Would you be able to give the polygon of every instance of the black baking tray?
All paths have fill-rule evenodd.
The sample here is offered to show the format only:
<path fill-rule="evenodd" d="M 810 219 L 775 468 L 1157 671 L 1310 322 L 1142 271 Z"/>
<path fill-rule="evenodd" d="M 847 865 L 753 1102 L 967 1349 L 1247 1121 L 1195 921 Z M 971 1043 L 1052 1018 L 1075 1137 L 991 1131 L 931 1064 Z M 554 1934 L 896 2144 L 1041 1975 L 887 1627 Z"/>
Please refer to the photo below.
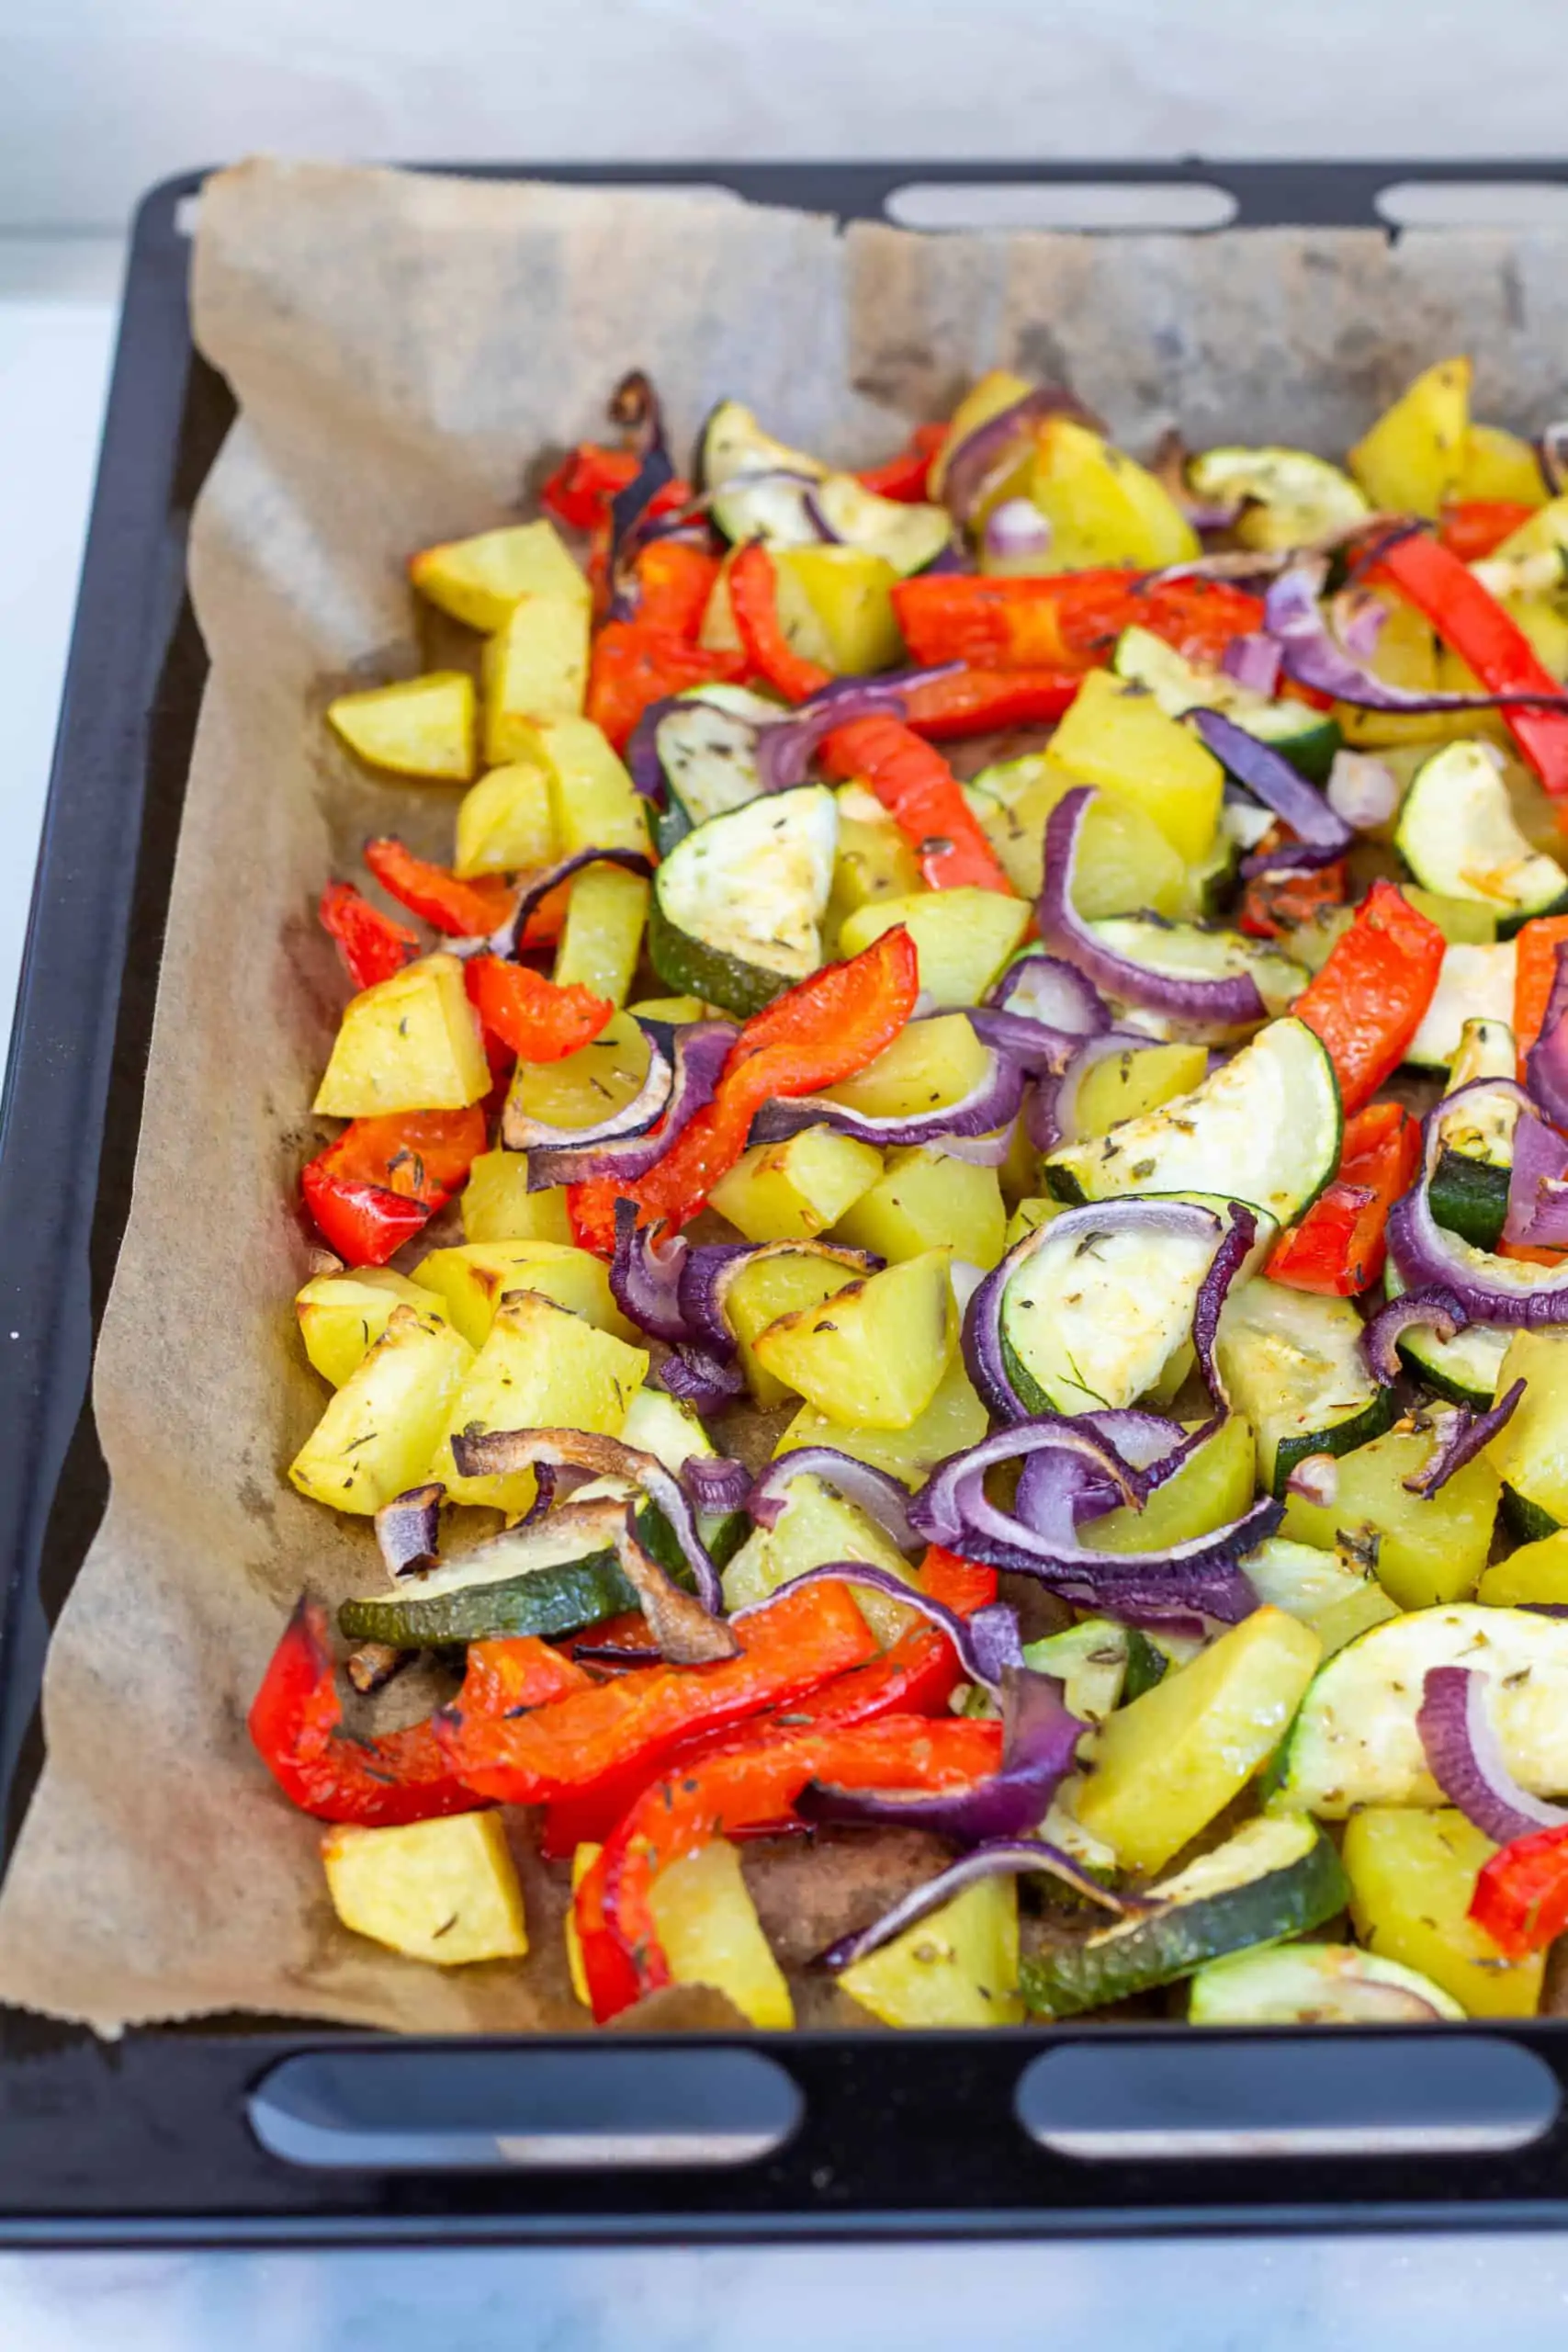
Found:
<path fill-rule="evenodd" d="M 1568 2024 L 1206 2036 L 1153 2025 L 965 2035 L 419 2042 L 243 2018 L 98 2041 L 83 2031 L 0 2010 L 0 2244 L 778 2237 L 1553 2223 L 1568 2219 Z M 233 414 L 226 387 L 192 351 L 186 293 L 195 173 L 154 188 L 137 215 L 0 1122 L 0 1793 L 8 1851 L 39 1767 L 38 1693 L 48 1632 L 100 1517 L 107 1486 L 87 1396 L 91 1351 L 127 1212 L 170 876 L 206 661 L 184 589 L 185 537 L 192 503 Z M 479 175 L 614 184 L 723 184 L 745 198 L 874 220 L 908 184 L 1204 184 L 1227 192 L 1237 225 L 1374 225 L 1378 193 L 1396 183 L 1568 183 L 1568 164 L 646 164 L 504 167 Z"/>

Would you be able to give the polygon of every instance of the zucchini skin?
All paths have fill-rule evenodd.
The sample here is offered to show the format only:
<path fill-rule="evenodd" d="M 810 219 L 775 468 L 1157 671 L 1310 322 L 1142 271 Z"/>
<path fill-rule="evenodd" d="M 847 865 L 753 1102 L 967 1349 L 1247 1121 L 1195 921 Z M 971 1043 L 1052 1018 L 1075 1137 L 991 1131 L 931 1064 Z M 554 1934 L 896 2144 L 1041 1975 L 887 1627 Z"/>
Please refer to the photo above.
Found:
<path fill-rule="evenodd" d="M 1561 1524 L 1551 1513 L 1504 1481 L 1501 1495 L 1502 1516 L 1509 1531 L 1520 1544 L 1539 1541 L 1558 1532 Z"/>
<path fill-rule="evenodd" d="M 1510 1170 L 1445 1148 L 1441 1149 L 1429 1184 L 1429 1200 L 1436 1221 L 1478 1249 L 1493 1251 L 1501 1238 L 1507 1208 Z"/>
<path fill-rule="evenodd" d="M 1324 1430 L 1280 1440 L 1277 1448 L 1272 1491 L 1277 1499 L 1283 1496 L 1287 1479 L 1298 1462 L 1317 1453 L 1339 1456 L 1351 1452 L 1388 1430 L 1394 1418 L 1393 1391 L 1382 1388 L 1361 1411 Z"/>
<path fill-rule="evenodd" d="M 790 978 L 710 947 L 671 923 L 663 911 L 656 886 L 649 903 L 647 937 L 648 956 L 660 978 L 677 994 L 692 995 L 746 1019 L 795 984 Z"/>
<path fill-rule="evenodd" d="M 1191 1903 L 1178 1904 L 1109 1944 L 1076 1943 L 1024 1959 L 1021 1968 L 1021 1991 L 1028 2008 L 1053 2018 L 1077 2015 L 1178 1980 L 1213 1958 L 1306 1931 L 1333 1917 L 1348 1901 L 1348 1883 L 1333 1844 L 1322 1836 L 1300 1861 L 1252 1883 Z"/>

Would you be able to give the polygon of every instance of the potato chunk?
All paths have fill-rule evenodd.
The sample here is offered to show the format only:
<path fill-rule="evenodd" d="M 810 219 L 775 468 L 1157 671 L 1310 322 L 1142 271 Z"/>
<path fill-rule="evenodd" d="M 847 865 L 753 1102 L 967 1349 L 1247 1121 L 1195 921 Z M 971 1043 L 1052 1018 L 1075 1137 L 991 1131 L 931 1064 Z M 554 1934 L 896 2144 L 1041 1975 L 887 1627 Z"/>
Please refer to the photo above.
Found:
<path fill-rule="evenodd" d="M 496 634 L 488 639 L 482 660 L 486 758 L 492 765 L 531 757 L 531 729 L 537 721 L 581 716 L 586 688 L 590 625 L 588 608 L 576 600 L 549 594 L 528 594 L 522 597 Z"/>
<path fill-rule="evenodd" d="M 556 1428 L 617 1436 L 649 1367 L 649 1353 L 593 1327 L 537 1292 L 522 1289 L 503 1296 L 482 1348 L 447 1410 L 444 1430 L 432 1435 L 433 1456 L 419 1475 L 443 1482 L 454 1501 L 490 1505 L 513 1514 L 526 1510 L 536 1489 L 532 1469 L 502 1476 L 460 1476 L 449 1443 L 454 1433 Z"/>
<path fill-rule="evenodd" d="M 378 1267 L 318 1276 L 306 1283 L 296 1296 L 296 1308 L 306 1354 L 313 1368 L 335 1388 L 346 1382 L 384 1331 L 394 1307 L 401 1303 L 425 1314 L 445 1312 L 430 1293 L 389 1268 Z"/>
<path fill-rule="evenodd" d="M 506 526 L 424 549 L 412 559 L 408 567 L 412 586 L 429 601 L 459 620 L 488 634 L 501 628 L 524 595 L 549 595 L 590 608 L 592 593 L 588 582 L 547 518 L 525 525 Z"/>
<path fill-rule="evenodd" d="M 395 1304 L 382 1335 L 328 1403 L 319 1423 L 290 1465 L 288 1476 L 300 1492 L 343 1511 L 367 1515 L 423 1479 L 451 1406 L 474 1359 L 473 1351 L 433 1301 L 430 1312 L 421 1314 L 407 1305 Z"/>
<path fill-rule="evenodd" d="M 472 1242 L 432 1252 L 413 1270 L 413 1284 L 443 1300 L 451 1321 L 477 1350 L 488 1338 L 502 1297 L 508 1293 L 536 1291 L 601 1329 L 630 1340 L 636 1332 L 614 1300 L 604 1262 L 576 1246 L 546 1239 L 509 1239 L 497 1242 Z"/>
<path fill-rule="evenodd" d="M 389 773 L 463 782 L 474 776 L 476 762 L 476 699 L 473 679 L 463 672 L 437 672 L 386 686 L 339 695 L 327 707 L 326 718 L 340 739 L 366 763 Z"/>
<path fill-rule="evenodd" d="M 720 1838 L 660 1871 L 649 1890 L 649 1908 L 675 1984 L 709 1985 L 725 1994 L 754 2027 L 789 2030 L 795 2021 L 788 1984 L 765 1939 L 741 1871 L 739 1850 Z"/>
<path fill-rule="evenodd" d="M 523 760 L 492 768 L 466 793 L 457 810 L 454 870 L 460 878 L 542 868 L 553 863 L 558 853 L 547 779 L 540 769 Z"/>
<path fill-rule="evenodd" d="M 344 1926 L 409 1957 L 446 1967 L 525 1956 L 528 1950 L 523 1896 L 499 1812 L 478 1812 L 392 1827 L 333 1826 L 321 1836 L 321 1854 L 333 1904 Z"/>
<path fill-rule="evenodd" d="M 818 1306 L 785 1315 L 757 1337 L 754 1351 L 759 1365 L 837 1421 L 849 1425 L 898 1429 L 910 1425 L 931 1400 L 953 1357 L 957 1340 L 957 1314 L 950 1276 L 951 1251 L 935 1249 L 847 1286 Z"/>
<path fill-rule="evenodd" d="M 418 960 L 352 998 L 344 1012 L 337 1037 L 312 1107 L 316 1113 L 353 1119 L 408 1110 L 462 1109 L 483 1099 L 492 1084 L 479 1023 L 467 995 L 462 963 L 454 956 L 439 952 Z"/>

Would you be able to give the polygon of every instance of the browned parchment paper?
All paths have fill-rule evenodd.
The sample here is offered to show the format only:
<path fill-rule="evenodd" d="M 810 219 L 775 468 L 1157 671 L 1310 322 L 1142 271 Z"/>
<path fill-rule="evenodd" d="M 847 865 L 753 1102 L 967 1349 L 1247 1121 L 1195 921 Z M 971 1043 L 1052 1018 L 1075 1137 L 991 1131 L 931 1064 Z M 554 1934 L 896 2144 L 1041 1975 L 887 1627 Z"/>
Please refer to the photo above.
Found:
<path fill-rule="evenodd" d="M 245 2007 L 424 2030 L 579 2026 L 559 1959 L 559 1893 L 531 1870 L 526 1891 L 539 1967 L 440 1972 L 400 1961 L 336 1929 L 321 1888 L 311 1825 L 286 1807 L 248 1750 L 243 1716 L 289 1603 L 307 1578 L 334 1599 L 378 1578 L 367 1532 L 296 1497 L 280 1475 L 322 1401 L 299 1352 L 289 1305 L 310 1257 L 289 1205 L 343 984 L 310 912 L 324 878 L 352 870 L 365 832 L 395 826 L 434 849 L 448 842 L 452 797 L 357 778 L 321 729 L 322 704 L 344 683 L 412 672 L 425 657 L 401 568 L 411 548 L 503 519 L 542 453 L 598 430 L 606 390 L 633 363 L 655 373 L 682 437 L 721 393 L 750 400 L 775 432 L 853 463 L 884 452 L 987 364 L 1064 369 L 1135 446 L 1179 418 L 1191 438 L 1285 439 L 1341 449 L 1416 368 L 1459 347 L 1477 356 L 1479 411 L 1529 427 L 1561 411 L 1568 339 L 1568 247 L 1553 237 L 1243 234 L 1187 238 L 911 237 L 694 197 L 491 186 L 310 165 L 256 164 L 218 177 L 204 194 L 194 277 L 197 338 L 237 391 L 243 414 L 201 498 L 190 549 L 196 610 L 212 656 L 175 876 L 134 1202 L 98 1359 L 95 1396 L 114 1498 L 58 1629 L 45 1689 L 49 1761 L 0 1904 L 0 1997 L 113 2030 L 129 2021 Z"/>

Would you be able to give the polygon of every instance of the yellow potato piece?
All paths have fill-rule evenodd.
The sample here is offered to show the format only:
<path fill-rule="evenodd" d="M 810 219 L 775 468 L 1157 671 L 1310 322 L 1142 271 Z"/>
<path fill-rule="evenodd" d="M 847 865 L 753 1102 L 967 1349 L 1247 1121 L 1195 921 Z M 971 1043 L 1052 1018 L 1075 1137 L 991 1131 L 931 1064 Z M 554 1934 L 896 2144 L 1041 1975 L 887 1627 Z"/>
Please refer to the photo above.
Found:
<path fill-rule="evenodd" d="M 1454 495 L 1463 501 L 1500 501 L 1540 507 L 1547 502 L 1547 491 L 1535 448 L 1529 441 L 1500 427 L 1472 422 L 1467 435 L 1462 465 Z"/>
<path fill-rule="evenodd" d="M 903 1118 L 955 1103 L 979 1085 L 990 1068 L 990 1057 L 970 1021 L 959 1012 L 908 1023 L 888 1047 L 852 1079 L 826 1091 L 829 1099 L 871 1117 Z"/>
<path fill-rule="evenodd" d="M 1481 1603 L 1498 1606 L 1527 1606 L 1532 1604 L 1568 1605 L 1568 1529 L 1522 1546 L 1482 1573 L 1474 1597 Z"/>
<path fill-rule="evenodd" d="M 1198 537 L 1183 513 L 1152 474 L 1092 430 L 1064 415 L 1052 415 L 1035 428 L 1033 460 L 1028 477 L 1028 496 L 1051 525 L 1050 568 L 1066 571 L 1100 565 L 1153 567 L 1189 560 L 1201 551 Z"/>
<path fill-rule="evenodd" d="M 327 706 L 327 722 L 344 743 L 367 763 L 391 774 L 466 782 L 474 775 L 476 763 L 476 699 L 473 681 L 466 672 L 438 672 L 386 686 L 339 695 Z"/>
<path fill-rule="evenodd" d="M 951 1251 L 934 1250 L 850 1284 L 820 1306 L 786 1315 L 758 1336 L 754 1353 L 763 1368 L 833 1419 L 849 1426 L 907 1428 L 931 1402 L 953 1356 L 957 1340 L 957 1313 L 950 1278 Z"/>
<path fill-rule="evenodd" d="M 459 1199 L 465 1237 L 469 1243 L 535 1239 L 570 1244 L 572 1234 L 564 1187 L 558 1186 L 530 1193 L 527 1188 L 526 1153 L 497 1148 L 478 1157 L 470 1167 L 468 1178 Z"/>
<path fill-rule="evenodd" d="M 903 642 L 893 607 L 892 590 L 898 576 L 885 556 L 851 546 L 782 548 L 774 551 L 778 609 L 788 639 L 806 658 L 815 660 L 838 674 L 864 674 L 897 665 L 903 656 Z"/>
<path fill-rule="evenodd" d="M 588 718 L 573 716 L 545 720 L 522 730 L 525 754 L 544 772 L 549 794 L 554 831 L 561 857 L 590 848 L 649 851 L 647 804 L 637 792 L 625 765 L 599 727 Z"/>
<path fill-rule="evenodd" d="M 1199 1087 L 1207 1073 L 1207 1053 L 1201 1046 L 1170 1044 L 1134 1048 L 1094 1064 L 1081 1083 L 1075 1102 L 1076 1134 L 1086 1139 L 1104 1135 L 1121 1122 L 1145 1114 Z"/>
<path fill-rule="evenodd" d="M 837 1222 L 882 1174 L 882 1155 L 874 1146 L 823 1127 L 808 1128 L 779 1144 L 758 1146 L 746 1152 L 713 1189 L 709 1204 L 747 1238 L 757 1242 L 813 1238 Z"/>
<path fill-rule="evenodd" d="M 922 1485 L 941 1461 L 978 1442 L 988 1431 L 988 1416 L 966 1373 L 961 1356 L 955 1355 L 930 1404 L 907 1428 L 897 1430 L 845 1427 L 804 1403 L 775 1445 L 775 1457 L 809 1445 L 829 1444 L 857 1459 L 886 1470 L 913 1488 Z"/>
<path fill-rule="evenodd" d="M 743 1264 L 726 1292 L 723 1313 L 739 1343 L 740 1366 L 754 1401 L 764 1409 L 788 1401 L 789 1386 L 768 1373 L 756 1355 L 755 1340 L 782 1316 L 797 1309 L 816 1306 L 839 1292 L 857 1277 L 861 1269 L 828 1250 L 802 1247 Z"/>
<path fill-rule="evenodd" d="M 907 928 L 916 945 L 921 989 L 940 1009 L 978 1005 L 1021 943 L 1032 917 L 1027 901 L 981 888 L 963 887 L 906 898 L 876 899 L 845 917 L 840 930 L 839 949 L 843 957 L 856 956 L 887 930 L 900 924 Z"/>
<path fill-rule="evenodd" d="M 836 1561 L 860 1561 L 906 1583 L 913 1581 L 908 1564 L 878 1525 L 820 1478 L 807 1473 L 792 1479 L 781 1515 L 773 1529 L 756 1528 L 722 1572 L 726 1608 L 731 1611 L 764 1600 L 807 1570 Z M 913 1623 L 913 1612 L 901 1603 L 868 1587 L 850 1587 L 857 1605 L 885 1650 Z"/>
<path fill-rule="evenodd" d="M 462 622 L 489 634 L 502 628 L 524 594 L 548 594 L 591 609 L 590 584 L 547 518 L 529 524 L 506 526 L 423 550 L 409 561 L 411 582 L 426 599 Z"/>
<path fill-rule="evenodd" d="M 1002 1256 L 1007 1221 L 997 1169 L 974 1165 L 939 1150 L 911 1147 L 890 1153 L 886 1170 L 838 1220 L 836 1238 L 896 1263 L 937 1248 L 947 1248 L 958 1259 L 989 1272 Z"/>
<path fill-rule="evenodd" d="M 536 1488 L 533 1471 L 462 1477 L 457 1471 L 450 1442 L 453 1434 L 549 1428 L 619 1436 L 630 1402 L 649 1369 L 648 1352 L 591 1325 L 535 1290 L 503 1295 L 485 1341 L 450 1404 L 423 1475 L 443 1483 L 453 1501 L 489 1505 L 512 1514 L 526 1510 Z"/>
<path fill-rule="evenodd" d="M 492 766 L 530 756 L 531 729 L 539 721 L 581 716 L 586 688 L 590 628 L 589 610 L 576 599 L 552 594 L 527 594 L 521 598 L 499 630 L 487 640 L 481 664 L 484 707 L 484 752 Z"/>
<path fill-rule="evenodd" d="M 380 1338 L 332 1397 L 314 1430 L 290 1464 L 288 1476 L 301 1493 L 345 1512 L 367 1515 L 425 1478 L 431 1453 L 446 1423 L 447 1411 L 475 1361 L 473 1351 L 438 1307 L 421 1314 L 406 1304 L 395 1304 Z"/>
<path fill-rule="evenodd" d="M 726 1840 L 718 1839 L 660 1871 L 649 1889 L 649 1902 L 655 1927 L 675 1984 L 708 1985 L 723 1993 L 753 2026 L 784 2031 L 794 2027 L 795 2015 L 788 1985 L 763 1934 L 742 1874 L 739 1850 Z"/>
<path fill-rule="evenodd" d="M 491 1084 L 479 1023 L 467 995 L 462 965 L 457 957 L 440 952 L 419 959 L 351 999 L 344 1012 L 337 1037 L 312 1106 L 315 1113 L 349 1119 L 421 1109 L 458 1109 L 483 1100 Z"/>
<path fill-rule="evenodd" d="M 307 1356 L 313 1368 L 337 1388 L 349 1378 L 381 1335 L 395 1306 L 400 1303 L 427 1314 L 436 1310 L 429 1293 L 387 1267 L 359 1269 L 314 1277 L 297 1294 L 296 1309 Z"/>
<path fill-rule="evenodd" d="M 471 1242 L 430 1252 L 412 1271 L 412 1283 L 442 1299 L 450 1320 L 477 1351 L 488 1338 L 502 1295 L 522 1291 L 537 1292 L 602 1330 L 633 1340 L 637 1333 L 613 1299 L 605 1263 L 586 1250 L 549 1239 L 519 1239 L 488 1242 Z"/>
<path fill-rule="evenodd" d="M 574 881 L 552 975 L 557 985 L 582 984 L 619 1006 L 626 1002 L 638 965 L 650 894 L 650 883 L 642 876 L 609 864 L 593 864 L 580 872 Z"/>
<path fill-rule="evenodd" d="M 989 370 L 978 379 L 955 408 L 945 439 L 931 463 L 928 475 L 931 497 L 942 497 L 949 458 L 977 428 L 1016 403 L 1034 389 L 1029 379 L 1010 370 Z M 1028 427 L 1021 428 L 1017 449 L 1026 459 L 1032 453 L 1032 438 Z"/>
<path fill-rule="evenodd" d="M 1181 857 L 1196 865 L 1208 855 L 1215 838 L 1224 791 L 1224 768 L 1189 727 L 1167 715 L 1148 689 L 1103 670 L 1089 673 L 1052 741 L 1052 762 L 1112 795 L 1156 825 Z"/>
<path fill-rule="evenodd" d="M 1188 913 L 1190 895 L 1187 863 L 1162 832 L 1134 807 L 1101 792 L 1084 815 L 1071 896 L 1076 910 L 1089 921 L 1147 910 L 1174 919 Z M 965 787 L 965 797 L 1013 887 L 1031 902 L 1039 897 L 1043 878 L 1043 840 L 1049 815 L 1063 797 L 1087 781 L 1047 755 L 1031 754 L 986 771 Z"/>
<path fill-rule="evenodd" d="M 1341 1857 L 1351 1885 L 1350 1914 L 1359 1939 L 1371 1951 L 1424 1973 L 1474 2017 L 1533 2017 L 1539 2008 L 1546 1954 L 1509 1963 L 1467 1916 L 1478 1871 L 1497 1849 L 1457 1810 L 1369 1807 L 1353 1815 L 1346 1825 Z"/>
<path fill-rule="evenodd" d="M 1469 405 L 1472 369 L 1468 357 L 1459 356 L 1438 362 L 1417 377 L 1348 455 L 1348 469 L 1375 507 L 1437 519 L 1444 500 L 1453 495 L 1465 468 L 1470 435 Z"/>
<path fill-rule="evenodd" d="M 1560 1404 L 1568 1373 L 1568 1331 L 1519 1331 L 1511 1340 L 1499 1374 L 1497 1394 L 1500 1397 L 1522 1376 L 1527 1385 L 1517 1409 L 1486 1448 L 1486 1457 L 1499 1476 L 1525 1500 L 1559 1523 L 1568 1522 L 1568 1429 Z"/>
<path fill-rule="evenodd" d="M 338 1825 L 323 1832 L 321 1851 L 330 1895 L 344 1926 L 412 1958 L 446 1967 L 525 1956 L 528 1950 L 523 1896 L 499 1812 L 479 1812 L 380 1829 Z"/>
<path fill-rule="evenodd" d="M 978 1882 L 880 1949 L 840 1973 L 838 1986 L 887 2026 L 909 2029 L 960 2029 L 1013 2025 L 1021 2021 L 1024 2012 L 1019 1991 L 1019 1931 L 1016 1880 L 1009 1876 Z"/>
<path fill-rule="evenodd" d="M 1264 1606 L 1110 1718 L 1100 1736 L 1094 1765 L 1075 1802 L 1082 1827 L 1111 1846 L 1123 1868 L 1157 1871 L 1235 1799 L 1272 1754 L 1304 1694 L 1322 1655 L 1316 1633 L 1279 1609 Z"/>
<path fill-rule="evenodd" d="M 649 1041 L 630 1014 L 625 1011 L 615 1013 L 598 1035 L 573 1054 L 549 1064 L 517 1063 L 503 1114 L 503 1127 L 520 1138 L 524 1121 L 536 1121 L 551 1127 L 570 1131 L 592 1127 L 631 1102 L 644 1083 L 649 1066 Z M 518 1152 L 525 1148 L 519 1139 L 512 1148 Z"/>
<path fill-rule="evenodd" d="M 587 1981 L 573 1904 L 566 1912 L 564 1930 L 569 1969 L 573 1993 L 580 2004 L 586 2007 L 592 2007 L 592 1998 Z M 584 1841 L 574 1847 L 571 1864 L 570 1885 L 573 1898 L 603 1849 L 600 1844 Z"/>
<path fill-rule="evenodd" d="M 1437 1430 L 1393 1430 L 1338 1457 L 1335 1503 L 1317 1506 L 1290 1493 L 1280 1534 L 1330 1551 L 1339 1544 L 1371 1561 L 1380 1585 L 1400 1610 L 1415 1610 L 1470 1600 L 1490 1549 L 1500 1498 L 1498 1471 L 1483 1455 L 1461 1466 L 1429 1498 L 1410 1491 L 1404 1482 L 1426 1467 L 1441 1441 Z"/>
<path fill-rule="evenodd" d="M 457 820 L 456 874 L 465 879 L 490 873 L 508 873 L 544 867 L 555 861 L 558 852 L 547 778 L 541 769 L 523 760 L 494 768 L 472 786 L 460 803 Z"/>

